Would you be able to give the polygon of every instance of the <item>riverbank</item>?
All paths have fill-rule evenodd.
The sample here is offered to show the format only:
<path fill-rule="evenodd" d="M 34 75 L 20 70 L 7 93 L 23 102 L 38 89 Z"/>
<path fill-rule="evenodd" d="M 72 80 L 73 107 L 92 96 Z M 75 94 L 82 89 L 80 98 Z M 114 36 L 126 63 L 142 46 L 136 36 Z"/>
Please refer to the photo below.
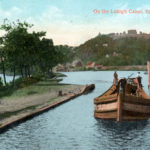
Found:
<path fill-rule="evenodd" d="M 37 83 L 27 87 L 20 89 L 19 89 L 13 93 L 9 96 L 1 98 L 0 103 L 0 128 L 1 130 L 8 127 L 13 124 L 34 116 L 39 114 L 49 109 L 57 106 L 69 100 L 81 95 L 86 92 L 90 91 L 93 89 L 93 85 L 91 89 L 91 86 L 75 85 L 61 84 L 53 81 L 41 81 Z"/>
<path fill-rule="evenodd" d="M 103 70 L 114 70 L 127 71 L 146 71 L 147 70 L 147 66 L 145 65 L 133 65 L 129 66 L 104 66 L 100 69 Z"/>
<path fill-rule="evenodd" d="M 96 67 L 95 69 L 95 66 L 92 66 L 89 68 L 88 69 L 84 67 L 77 67 L 71 68 L 73 67 L 69 68 L 65 69 L 65 68 L 61 70 L 57 70 L 63 72 L 67 72 L 82 71 L 147 71 L 147 65 L 129 65 L 127 66 L 102 66 L 98 68 Z M 56 70 L 53 71 L 57 72 Z"/>

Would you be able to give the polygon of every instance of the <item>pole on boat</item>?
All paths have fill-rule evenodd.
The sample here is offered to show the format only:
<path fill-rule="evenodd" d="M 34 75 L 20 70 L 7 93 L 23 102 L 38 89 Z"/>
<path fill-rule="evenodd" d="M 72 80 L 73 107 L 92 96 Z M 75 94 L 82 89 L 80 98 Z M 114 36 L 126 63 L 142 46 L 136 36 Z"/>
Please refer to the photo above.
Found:
<path fill-rule="evenodd" d="M 117 106 L 117 121 L 120 122 L 122 121 L 122 105 L 123 101 L 122 103 L 123 97 L 123 93 L 119 93 L 118 97 Z"/>
<path fill-rule="evenodd" d="M 148 77 L 148 87 L 150 93 L 150 61 L 148 59 L 147 63 L 147 67 Z"/>
<path fill-rule="evenodd" d="M 118 83 L 118 89 L 119 87 L 117 102 L 117 120 L 118 122 L 122 121 L 123 117 L 122 119 L 123 113 L 122 115 L 123 107 L 123 101 L 125 97 L 125 93 L 126 85 L 127 82 L 125 78 L 124 79 L 120 79 Z"/>

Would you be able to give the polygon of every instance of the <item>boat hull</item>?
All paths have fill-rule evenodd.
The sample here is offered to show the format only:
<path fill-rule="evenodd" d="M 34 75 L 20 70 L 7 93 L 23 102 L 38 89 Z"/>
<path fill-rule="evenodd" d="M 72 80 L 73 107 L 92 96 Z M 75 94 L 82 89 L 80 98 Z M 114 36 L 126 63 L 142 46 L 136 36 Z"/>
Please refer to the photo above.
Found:
<path fill-rule="evenodd" d="M 100 96 L 94 99 L 94 116 L 95 118 L 117 120 L 115 121 L 132 120 L 141 120 L 150 118 L 150 97 L 142 90 L 141 89 L 140 94 L 135 96 L 135 95 L 119 93 L 118 95 L 116 94 L 114 86 L 113 86 L 103 94 Z"/>

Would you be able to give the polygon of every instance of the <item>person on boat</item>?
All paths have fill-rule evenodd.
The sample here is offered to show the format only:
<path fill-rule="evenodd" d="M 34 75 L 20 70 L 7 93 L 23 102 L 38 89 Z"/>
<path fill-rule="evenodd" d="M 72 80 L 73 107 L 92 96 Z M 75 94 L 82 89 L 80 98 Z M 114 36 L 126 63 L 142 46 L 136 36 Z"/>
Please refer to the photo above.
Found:
<path fill-rule="evenodd" d="M 118 82 L 118 75 L 116 71 L 114 73 L 114 78 L 113 83 L 117 88 Z"/>
<path fill-rule="evenodd" d="M 141 77 L 140 74 L 140 72 L 138 72 L 137 75 L 137 77 Z"/>
<path fill-rule="evenodd" d="M 140 93 L 142 86 L 141 80 L 143 78 L 140 76 L 140 72 L 138 72 L 136 79 L 137 88 L 136 93 L 137 96 L 140 96 Z"/>
<path fill-rule="evenodd" d="M 138 88 L 142 87 L 141 81 L 142 77 L 140 76 L 140 72 L 137 73 L 136 81 Z"/>
<path fill-rule="evenodd" d="M 125 95 L 126 88 L 127 80 L 125 78 L 123 78 L 119 80 L 118 85 L 118 87 L 121 89 L 118 91 L 118 95 L 120 91 L 121 92 Z"/>
<path fill-rule="evenodd" d="M 114 73 L 113 86 L 114 84 L 116 88 L 116 92 L 119 93 L 119 89 L 118 80 L 118 75 L 116 71 Z"/>

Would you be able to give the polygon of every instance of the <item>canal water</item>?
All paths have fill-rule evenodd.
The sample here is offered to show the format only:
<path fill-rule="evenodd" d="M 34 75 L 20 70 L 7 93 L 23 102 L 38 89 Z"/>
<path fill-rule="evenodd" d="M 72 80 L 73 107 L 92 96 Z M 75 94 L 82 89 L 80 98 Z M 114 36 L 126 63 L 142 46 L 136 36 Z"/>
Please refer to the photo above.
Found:
<path fill-rule="evenodd" d="M 83 95 L 64 104 L 43 114 L 25 122 L 1 134 L 0 135 L 0 150 L 60 150 L 135 150 L 146 150 L 150 149 L 150 120 L 144 121 L 130 122 L 116 123 L 118 122 L 97 120 L 93 116 L 94 107 L 93 106 L 93 99 L 101 94 L 111 86 L 113 78 L 113 71 L 89 71 L 87 72 L 72 72 L 64 73 L 68 76 L 63 79 L 62 83 L 82 84 L 84 85 L 94 83 L 96 86 L 95 90 L 91 93 L 87 95 Z M 118 73 L 119 77 L 126 77 L 133 73 L 134 73 L 132 77 L 136 76 L 137 72 L 135 71 L 119 71 Z M 147 84 L 147 76 L 141 71 L 141 75 L 143 79 L 144 90 L 148 93 Z"/>
<path fill-rule="evenodd" d="M 8 83 L 12 81 L 13 80 L 13 76 L 8 76 L 7 74 L 6 79 L 7 84 Z M 3 74 L 0 74 L 0 77 L 3 81 Z M 15 79 L 19 78 L 18 74 L 15 78 Z"/>

